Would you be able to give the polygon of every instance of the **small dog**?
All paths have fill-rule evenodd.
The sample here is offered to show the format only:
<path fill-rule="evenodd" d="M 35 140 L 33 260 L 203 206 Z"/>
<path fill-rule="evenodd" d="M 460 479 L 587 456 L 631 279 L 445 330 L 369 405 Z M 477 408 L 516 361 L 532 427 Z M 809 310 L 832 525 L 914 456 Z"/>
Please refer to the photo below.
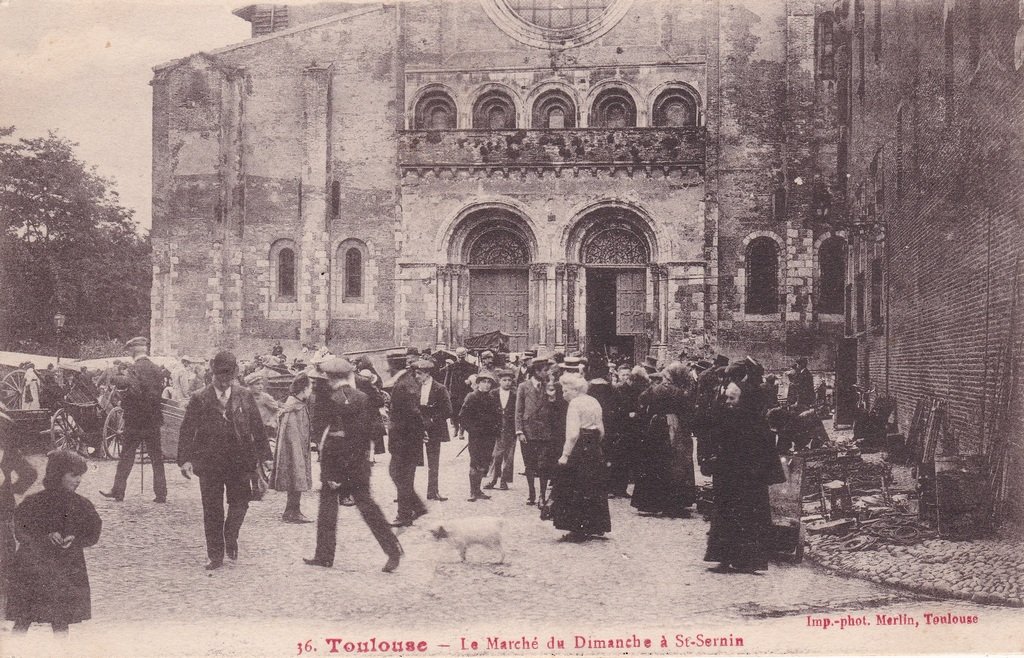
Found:
<path fill-rule="evenodd" d="M 436 524 L 428 529 L 437 541 L 448 539 L 458 550 L 462 561 L 465 562 L 468 548 L 472 545 L 478 545 L 490 548 L 500 554 L 499 564 L 504 562 L 505 554 L 503 549 L 501 533 L 504 523 L 503 519 L 492 517 L 471 517 L 449 520 Z"/>

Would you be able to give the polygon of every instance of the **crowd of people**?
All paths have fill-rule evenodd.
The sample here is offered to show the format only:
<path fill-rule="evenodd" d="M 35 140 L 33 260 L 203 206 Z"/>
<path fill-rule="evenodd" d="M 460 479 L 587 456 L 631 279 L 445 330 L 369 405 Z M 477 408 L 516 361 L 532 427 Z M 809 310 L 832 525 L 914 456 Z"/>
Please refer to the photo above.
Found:
<path fill-rule="evenodd" d="M 584 542 L 612 532 L 609 498 L 628 498 L 637 515 L 689 519 L 697 497 L 696 470 L 712 479 L 713 498 L 705 560 L 717 564 L 711 571 L 756 573 L 767 568 L 766 534 L 771 522 L 768 487 L 787 478 L 779 455 L 814 444 L 814 433 L 786 432 L 817 402 L 814 381 L 801 358 L 789 373 L 789 396 L 782 404 L 776 383 L 755 360 L 678 358 L 664 365 L 649 357 L 643 365 L 615 364 L 582 355 L 528 351 L 515 361 L 487 349 L 474 358 L 464 347 L 452 352 L 409 349 L 387 354 L 387 374 L 378 374 L 370 358 L 347 359 L 321 349 L 289 367 L 282 352 L 244 366 L 227 350 L 209 360 L 208 375 L 169 376 L 147 358 L 148 342 L 140 337 L 127 343 L 132 362 L 108 378 L 122 390 L 125 419 L 124 446 L 112 489 L 101 494 L 121 502 L 137 448 L 144 443 L 153 459 L 155 503 L 168 501 L 160 447 L 160 407 L 168 380 L 188 394 L 176 458 L 183 477 L 199 479 L 209 571 L 238 558 L 240 532 L 249 504 L 265 486 L 287 494 L 281 520 L 290 523 L 312 523 L 301 511 L 301 494 L 313 490 L 313 452 L 318 453 L 320 480 L 315 552 L 305 563 L 320 567 L 333 566 L 339 503 L 355 505 L 387 558 L 383 571 L 396 571 L 403 552 L 393 528 L 409 526 L 429 511 L 414 483 L 418 467 L 427 466 L 426 498 L 441 504 L 449 499 L 440 492 L 441 443 L 464 440 L 469 453 L 467 501 L 485 505 L 498 492 L 512 489 L 517 445 L 525 466 L 526 504 L 539 507 L 539 517 L 565 533 L 559 541 Z M 88 616 L 88 583 L 81 549 L 96 542 L 101 525 L 89 500 L 75 493 L 85 463 L 68 453 L 52 453 L 43 492 L 22 502 L 13 523 L 19 546 L 8 589 L 16 600 L 6 610 L 20 632 L 36 621 L 52 623 L 56 632 Z M 371 459 L 386 451 L 390 453 L 389 474 L 397 492 L 397 515 L 390 523 L 370 493 Z M 269 372 L 291 377 L 287 397 L 282 403 L 263 390 Z M 39 582 L 41 562 L 50 564 L 47 583 Z M 68 596 L 61 588 L 74 587 L 78 598 Z M 261 465 L 270 477 L 260 482 Z"/>

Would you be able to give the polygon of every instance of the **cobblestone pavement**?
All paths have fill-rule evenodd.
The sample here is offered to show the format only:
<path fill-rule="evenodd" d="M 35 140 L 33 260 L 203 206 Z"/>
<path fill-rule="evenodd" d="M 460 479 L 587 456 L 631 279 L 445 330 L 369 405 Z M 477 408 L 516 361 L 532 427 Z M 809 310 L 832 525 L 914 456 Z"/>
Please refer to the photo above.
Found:
<path fill-rule="evenodd" d="M 114 503 L 96 494 L 113 482 L 114 462 L 93 461 L 79 491 L 94 502 L 105 524 L 100 542 L 86 553 L 92 586 L 93 620 L 72 627 L 73 647 L 93 655 L 297 655 L 297 643 L 310 638 L 326 654 L 323 637 L 419 636 L 431 638 L 430 651 L 455 652 L 460 637 L 477 634 L 540 635 L 544 654 L 543 631 L 577 629 L 582 635 L 646 630 L 659 634 L 699 628 L 772 634 L 770 643 L 730 652 L 807 649 L 856 651 L 856 645 L 827 634 L 814 635 L 821 644 L 803 645 L 775 628 L 807 633 L 807 615 L 873 614 L 887 610 L 915 613 L 935 609 L 936 601 L 861 580 L 843 578 L 809 565 L 775 564 L 765 575 L 711 575 L 702 559 L 707 525 L 701 518 L 674 520 L 638 517 L 625 499 L 611 500 L 612 530 L 607 540 L 572 545 L 555 541 L 562 533 L 540 519 L 536 508 L 525 505 L 525 479 L 517 475 L 510 491 L 494 491 L 492 500 L 468 503 L 468 454 L 454 457 L 464 443 L 454 442 L 442 446 L 441 489 L 450 501 L 429 503 L 430 513 L 400 535 L 406 556 L 395 574 L 381 573 L 385 557 L 353 507 L 340 510 L 338 551 L 333 570 L 305 566 L 300 558 L 313 556 L 316 526 L 281 523 L 285 494 L 270 492 L 263 501 L 252 503 L 241 535 L 239 560 L 214 573 L 204 571 L 205 549 L 197 481 L 183 479 L 174 465 L 168 463 L 169 503 L 152 504 L 151 471 L 146 466 L 144 493 L 140 493 L 139 465 L 133 470 L 125 503 Z M 451 545 L 434 541 L 425 527 L 447 517 L 490 515 L 505 518 L 506 563 L 496 565 L 484 548 L 472 547 L 464 565 Z M 394 488 L 387 474 L 387 455 L 382 455 L 373 469 L 373 493 L 390 519 L 395 515 Z M 34 628 L 15 651 L 30 653 L 29 647 L 50 642 L 48 629 Z M 990 618 L 1008 611 L 959 601 L 954 609 Z M 317 498 L 313 493 L 303 496 L 303 513 L 315 518 Z M 417 472 L 417 490 L 425 490 L 425 468 Z"/>

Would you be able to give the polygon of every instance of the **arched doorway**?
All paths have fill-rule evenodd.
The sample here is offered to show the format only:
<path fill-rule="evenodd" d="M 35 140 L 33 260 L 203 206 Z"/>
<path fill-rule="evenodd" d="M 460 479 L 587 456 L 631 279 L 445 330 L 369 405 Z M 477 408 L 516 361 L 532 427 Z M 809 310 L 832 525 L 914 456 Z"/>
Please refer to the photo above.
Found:
<path fill-rule="evenodd" d="M 527 243 L 519 233 L 508 226 L 496 225 L 484 228 L 467 246 L 467 262 L 469 269 L 469 335 L 474 336 L 495 331 L 499 331 L 510 336 L 510 349 L 515 352 L 527 349 L 529 323 L 529 269 L 530 253 Z"/>
<path fill-rule="evenodd" d="M 640 227 L 643 220 L 622 208 L 606 208 L 592 212 L 581 222 L 578 258 L 583 270 L 583 286 L 585 350 L 589 353 L 601 353 L 620 364 L 625 358 L 637 363 L 650 351 L 651 333 L 648 326 L 653 315 L 651 296 L 653 286 L 649 279 L 652 246 Z"/>

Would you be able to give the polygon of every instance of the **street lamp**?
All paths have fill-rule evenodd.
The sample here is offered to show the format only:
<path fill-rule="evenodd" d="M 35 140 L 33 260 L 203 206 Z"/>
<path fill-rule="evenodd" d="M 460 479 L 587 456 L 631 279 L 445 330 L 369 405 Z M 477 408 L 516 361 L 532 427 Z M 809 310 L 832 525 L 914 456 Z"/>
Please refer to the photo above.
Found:
<path fill-rule="evenodd" d="M 60 312 L 58 312 L 53 316 L 53 321 L 57 331 L 58 345 L 57 363 L 59 366 L 60 360 L 60 355 L 62 348 L 62 331 L 66 322 L 67 316 Z"/>

